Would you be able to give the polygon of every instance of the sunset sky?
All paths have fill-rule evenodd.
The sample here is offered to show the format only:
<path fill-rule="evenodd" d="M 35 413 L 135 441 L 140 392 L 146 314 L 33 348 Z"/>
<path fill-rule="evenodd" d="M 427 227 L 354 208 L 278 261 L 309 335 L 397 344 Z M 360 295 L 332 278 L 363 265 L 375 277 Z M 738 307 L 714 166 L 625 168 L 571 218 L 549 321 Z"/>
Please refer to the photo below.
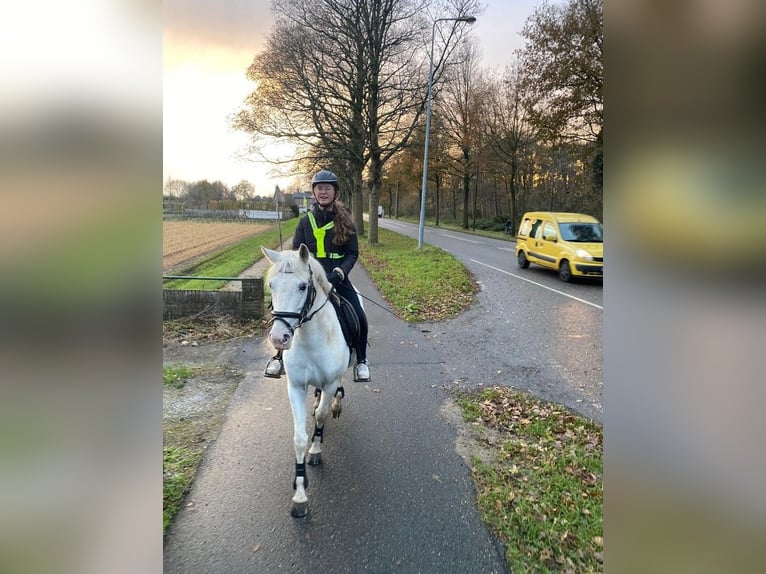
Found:
<path fill-rule="evenodd" d="M 206 179 L 210 181 L 220 180 L 231 187 L 244 178 L 253 183 L 258 195 L 271 195 L 276 184 L 286 188 L 290 179 L 269 174 L 270 165 L 238 158 L 247 144 L 247 136 L 230 128 L 227 118 L 237 110 L 252 87 L 244 75 L 255 54 L 263 49 L 265 38 L 272 25 L 271 0 L 215 0 L 164 0 L 163 154 L 163 177 L 191 181 Z M 485 67 L 500 69 L 512 62 L 514 49 L 521 47 L 523 42 L 519 34 L 526 19 L 542 0 L 498 0 L 487 2 L 487 7 L 472 26 L 472 34 L 478 37 Z"/>

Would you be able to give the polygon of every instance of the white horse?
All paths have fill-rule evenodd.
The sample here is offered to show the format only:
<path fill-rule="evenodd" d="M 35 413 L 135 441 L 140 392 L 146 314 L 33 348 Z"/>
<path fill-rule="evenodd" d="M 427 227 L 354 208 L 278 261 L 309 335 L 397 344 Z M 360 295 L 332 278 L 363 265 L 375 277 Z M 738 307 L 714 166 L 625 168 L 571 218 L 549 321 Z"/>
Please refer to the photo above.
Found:
<path fill-rule="evenodd" d="M 278 350 L 282 350 L 284 367 L 288 382 L 288 393 L 293 417 L 296 466 L 291 514 L 296 517 L 306 516 L 308 509 L 306 490 L 308 483 L 305 467 L 307 448 L 310 466 L 320 464 L 324 425 L 329 412 L 334 419 L 341 415 L 344 392 L 341 382 L 342 376 L 351 363 L 353 352 L 346 343 L 338 317 L 330 301 L 332 288 L 321 265 L 310 253 L 303 243 L 298 250 L 278 252 L 262 247 L 262 252 L 272 264 L 266 278 L 272 295 L 272 312 L 273 322 L 269 335 L 270 343 Z M 315 399 L 314 410 L 315 426 L 310 448 L 306 425 L 306 399 L 308 384 L 315 387 Z"/>

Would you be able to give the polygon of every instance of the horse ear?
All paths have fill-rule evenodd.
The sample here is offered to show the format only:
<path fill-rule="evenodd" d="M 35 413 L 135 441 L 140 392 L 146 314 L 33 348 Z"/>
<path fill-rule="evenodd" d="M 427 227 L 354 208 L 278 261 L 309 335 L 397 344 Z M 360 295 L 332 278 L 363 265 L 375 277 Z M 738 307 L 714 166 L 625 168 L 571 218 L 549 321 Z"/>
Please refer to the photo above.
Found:
<path fill-rule="evenodd" d="M 282 254 L 276 251 L 267 248 L 261 245 L 261 250 L 264 256 L 273 264 L 282 259 Z"/>
<path fill-rule="evenodd" d="M 310 253 L 308 247 L 304 244 L 302 243 L 299 248 L 299 254 L 303 263 L 306 263 L 309 259 Z"/>

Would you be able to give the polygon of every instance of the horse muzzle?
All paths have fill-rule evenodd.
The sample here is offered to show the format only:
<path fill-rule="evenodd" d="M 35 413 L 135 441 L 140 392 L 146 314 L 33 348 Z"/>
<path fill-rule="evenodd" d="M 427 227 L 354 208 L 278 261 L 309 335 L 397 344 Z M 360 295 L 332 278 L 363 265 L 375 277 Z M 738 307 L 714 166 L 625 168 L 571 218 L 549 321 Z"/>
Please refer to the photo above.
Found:
<path fill-rule="evenodd" d="M 291 346 L 294 334 L 275 323 L 269 334 L 269 339 L 273 347 L 277 350 L 288 350 Z"/>

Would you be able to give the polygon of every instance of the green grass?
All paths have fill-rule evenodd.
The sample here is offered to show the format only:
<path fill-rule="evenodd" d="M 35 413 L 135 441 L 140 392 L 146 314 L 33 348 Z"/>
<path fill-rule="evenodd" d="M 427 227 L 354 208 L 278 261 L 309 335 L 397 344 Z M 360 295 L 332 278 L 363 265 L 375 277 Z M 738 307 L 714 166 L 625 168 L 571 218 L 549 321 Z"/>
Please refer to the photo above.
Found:
<path fill-rule="evenodd" d="M 180 508 L 193 480 L 198 465 L 201 460 L 203 452 L 203 448 L 177 445 L 165 445 L 163 449 L 163 532 L 166 531 L 173 518 Z"/>
<path fill-rule="evenodd" d="M 477 457 L 473 458 L 472 473 L 478 492 L 478 505 L 485 521 L 506 544 L 506 558 L 512 572 L 601 572 L 603 547 L 602 426 L 571 413 L 563 407 L 534 399 L 530 395 L 507 388 L 498 387 L 481 391 L 460 393 L 458 397 L 465 419 L 488 426 L 501 436 L 495 459 L 484 463 Z"/>
<path fill-rule="evenodd" d="M 175 366 L 163 366 L 163 385 L 177 388 L 181 388 L 194 373 L 194 369 L 190 367 L 181 365 Z"/>
<path fill-rule="evenodd" d="M 442 249 L 426 244 L 419 250 L 415 240 L 381 228 L 379 232 L 379 244 L 374 246 L 360 240 L 360 260 L 379 290 L 399 315 L 408 322 L 438 321 L 454 317 L 464 310 L 472 302 L 477 287 L 470 273 L 459 261 Z"/>
<path fill-rule="evenodd" d="M 213 277 L 236 277 L 263 257 L 260 247 L 277 248 L 279 244 L 279 228 L 275 226 L 265 232 L 248 238 L 207 256 L 200 260 L 195 265 L 173 275 L 189 275 Z M 228 281 L 208 280 L 168 280 L 163 285 L 164 289 L 202 290 L 214 290 L 219 289 L 225 285 Z M 287 238 L 293 234 L 299 220 L 294 218 L 282 223 L 282 239 Z"/>

